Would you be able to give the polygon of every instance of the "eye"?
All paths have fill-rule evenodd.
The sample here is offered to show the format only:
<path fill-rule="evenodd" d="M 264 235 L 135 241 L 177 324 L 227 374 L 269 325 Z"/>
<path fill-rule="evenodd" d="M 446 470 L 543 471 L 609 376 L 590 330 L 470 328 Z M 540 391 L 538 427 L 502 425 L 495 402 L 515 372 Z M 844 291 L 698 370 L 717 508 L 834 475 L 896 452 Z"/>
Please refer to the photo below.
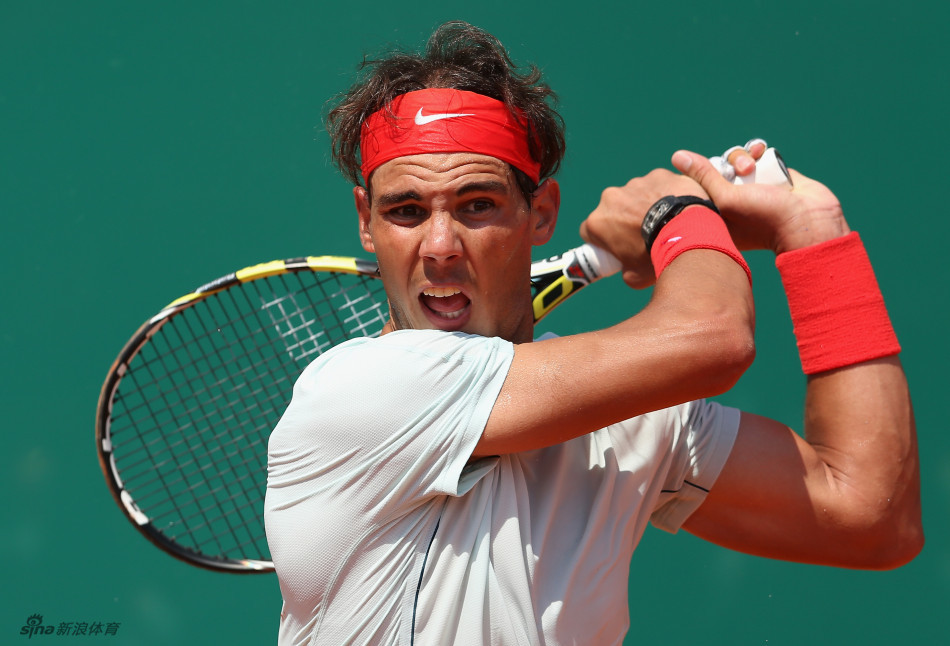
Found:
<path fill-rule="evenodd" d="M 425 210 L 420 206 L 416 204 L 402 204 L 386 210 L 386 216 L 397 221 L 412 222 L 418 221 L 426 216 Z"/>
<path fill-rule="evenodd" d="M 478 198 L 467 203 L 463 206 L 462 211 L 474 215 L 483 214 L 494 209 L 496 205 L 493 200 L 486 198 Z"/>

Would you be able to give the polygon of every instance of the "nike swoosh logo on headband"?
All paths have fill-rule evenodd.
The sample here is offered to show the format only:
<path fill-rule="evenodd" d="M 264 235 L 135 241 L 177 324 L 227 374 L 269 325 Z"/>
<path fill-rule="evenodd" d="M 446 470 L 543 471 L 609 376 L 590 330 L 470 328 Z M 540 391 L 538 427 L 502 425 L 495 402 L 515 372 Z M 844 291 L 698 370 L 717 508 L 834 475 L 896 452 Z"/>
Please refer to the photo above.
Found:
<path fill-rule="evenodd" d="M 415 117 L 414 121 L 416 125 L 425 125 L 431 122 L 443 119 L 471 116 L 475 116 L 474 114 L 462 113 L 440 113 L 428 115 L 423 115 L 423 108 L 420 108 Z"/>

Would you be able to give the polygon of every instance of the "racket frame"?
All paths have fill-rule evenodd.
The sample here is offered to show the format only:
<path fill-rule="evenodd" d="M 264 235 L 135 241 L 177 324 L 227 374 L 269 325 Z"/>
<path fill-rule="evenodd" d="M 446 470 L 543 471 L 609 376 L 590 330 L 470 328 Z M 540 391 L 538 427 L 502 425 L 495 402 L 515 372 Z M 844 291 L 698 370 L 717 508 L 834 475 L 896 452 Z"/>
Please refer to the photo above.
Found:
<path fill-rule="evenodd" d="M 309 256 L 267 262 L 247 267 L 209 282 L 170 303 L 139 327 L 122 349 L 113 363 L 103 384 L 98 401 L 96 420 L 96 440 L 98 459 L 112 496 L 128 520 L 155 546 L 184 562 L 210 570 L 237 573 L 265 573 L 273 571 L 273 561 L 261 559 L 236 559 L 219 556 L 209 556 L 171 539 L 154 524 L 148 514 L 139 507 L 132 494 L 126 487 L 116 462 L 111 433 L 112 411 L 117 391 L 133 360 L 156 333 L 175 316 L 213 295 L 251 281 L 280 274 L 305 271 L 318 272 L 332 272 L 378 278 L 378 268 L 375 262 L 352 257 L 330 256 Z"/>

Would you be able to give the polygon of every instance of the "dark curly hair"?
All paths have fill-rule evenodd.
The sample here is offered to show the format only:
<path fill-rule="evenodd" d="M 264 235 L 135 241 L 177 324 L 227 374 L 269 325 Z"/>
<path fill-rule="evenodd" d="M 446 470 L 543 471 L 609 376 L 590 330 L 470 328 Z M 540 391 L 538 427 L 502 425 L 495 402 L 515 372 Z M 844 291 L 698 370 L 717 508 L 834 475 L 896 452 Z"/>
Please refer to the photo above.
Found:
<path fill-rule="evenodd" d="M 395 97 L 408 92 L 430 88 L 450 88 L 475 92 L 505 102 L 517 118 L 516 108 L 521 110 L 528 122 L 530 155 L 541 164 L 540 175 L 542 179 L 555 174 L 565 153 L 564 123 L 554 107 L 557 98 L 548 85 L 542 82 L 540 69 L 532 65 L 522 72 L 514 65 L 502 44 L 492 35 L 465 22 L 455 21 L 442 24 L 430 37 L 423 53 L 396 51 L 378 59 L 364 59 L 357 82 L 336 100 L 336 105 L 326 115 L 326 126 L 331 138 L 332 156 L 346 178 L 355 184 L 360 185 L 360 166 L 359 147 L 362 123 L 373 113 L 388 106 Z M 513 169 L 522 192 L 527 200 L 538 186 L 520 170 Z"/>

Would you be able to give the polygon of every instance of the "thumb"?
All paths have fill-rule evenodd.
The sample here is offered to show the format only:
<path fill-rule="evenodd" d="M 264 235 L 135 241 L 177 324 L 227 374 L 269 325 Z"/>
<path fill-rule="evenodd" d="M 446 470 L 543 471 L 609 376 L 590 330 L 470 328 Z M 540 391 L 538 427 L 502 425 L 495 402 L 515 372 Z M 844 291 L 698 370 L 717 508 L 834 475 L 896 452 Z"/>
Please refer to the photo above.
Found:
<path fill-rule="evenodd" d="M 714 203 L 717 197 L 722 194 L 723 188 L 732 186 L 709 161 L 706 157 L 689 151 L 681 150 L 674 153 L 671 160 L 674 167 L 684 175 L 692 179 L 702 186 Z"/>

